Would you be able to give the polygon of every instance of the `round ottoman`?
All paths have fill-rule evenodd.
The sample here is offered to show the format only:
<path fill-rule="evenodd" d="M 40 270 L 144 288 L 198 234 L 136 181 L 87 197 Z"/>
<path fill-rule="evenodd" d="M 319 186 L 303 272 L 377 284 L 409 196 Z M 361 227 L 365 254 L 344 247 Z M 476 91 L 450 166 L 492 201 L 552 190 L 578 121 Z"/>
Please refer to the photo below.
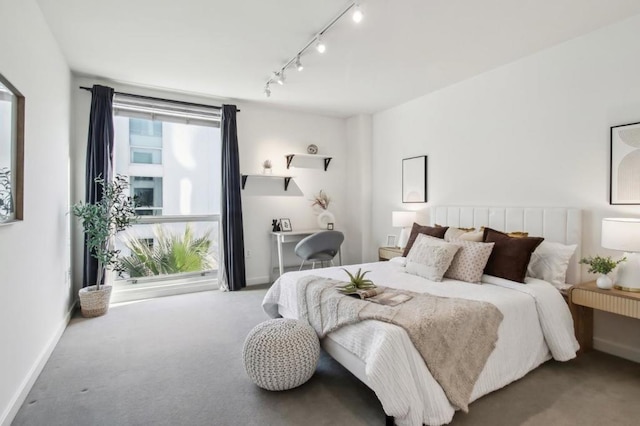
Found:
<path fill-rule="evenodd" d="M 299 386 L 306 382 L 314 374 L 319 358 L 320 347 L 317 335 L 312 327 L 305 322 L 289 319 L 273 319 L 259 324 L 250 332 L 245 341 L 243 349 L 243 358 L 245 370 L 250 378 L 260 387 L 268 390 L 277 391 L 291 389 Z"/>

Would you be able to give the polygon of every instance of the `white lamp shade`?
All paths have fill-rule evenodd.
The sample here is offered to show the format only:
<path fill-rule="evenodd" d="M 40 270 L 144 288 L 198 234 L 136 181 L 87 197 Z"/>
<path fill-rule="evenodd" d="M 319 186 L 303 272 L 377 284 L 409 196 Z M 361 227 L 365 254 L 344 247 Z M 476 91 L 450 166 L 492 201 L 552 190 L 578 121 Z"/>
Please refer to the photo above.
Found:
<path fill-rule="evenodd" d="M 392 227 L 411 227 L 415 220 L 416 216 L 416 212 L 406 211 L 392 211 Z"/>
<path fill-rule="evenodd" d="M 604 218 L 602 221 L 602 229 L 601 244 L 603 248 L 629 252 L 640 252 L 640 219 L 636 218 Z"/>

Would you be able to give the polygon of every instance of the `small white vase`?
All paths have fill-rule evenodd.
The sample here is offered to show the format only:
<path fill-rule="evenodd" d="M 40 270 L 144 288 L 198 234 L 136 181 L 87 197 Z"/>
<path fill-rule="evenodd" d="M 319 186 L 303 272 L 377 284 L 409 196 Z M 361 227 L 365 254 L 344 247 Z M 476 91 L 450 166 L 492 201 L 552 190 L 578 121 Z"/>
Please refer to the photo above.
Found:
<path fill-rule="evenodd" d="M 596 283 L 597 287 L 601 289 L 609 289 L 613 288 L 613 283 L 612 279 L 607 275 L 603 274 L 597 278 Z"/>
<path fill-rule="evenodd" d="M 317 218 L 317 221 L 319 228 L 323 229 L 327 229 L 329 223 L 334 223 L 335 225 L 335 217 L 331 212 L 327 210 L 322 210 L 324 211 L 320 212 Z"/>

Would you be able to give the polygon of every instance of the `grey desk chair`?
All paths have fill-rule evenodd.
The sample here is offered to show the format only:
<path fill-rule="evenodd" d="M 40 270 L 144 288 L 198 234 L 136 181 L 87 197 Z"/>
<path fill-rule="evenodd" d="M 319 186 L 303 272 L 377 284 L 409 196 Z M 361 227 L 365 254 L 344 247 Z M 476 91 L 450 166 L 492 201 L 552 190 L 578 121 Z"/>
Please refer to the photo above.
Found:
<path fill-rule="evenodd" d="M 302 262 L 299 270 L 301 270 L 307 260 L 312 262 L 312 268 L 315 268 L 315 263 L 320 262 L 322 267 L 326 261 L 333 264 L 333 259 L 339 251 L 341 245 L 344 240 L 344 236 L 342 232 L 332 230 L 330 231 L 321 231 L 306 237 L 298 242 L 294 250 L 296 255 L 302 259 Z"/>

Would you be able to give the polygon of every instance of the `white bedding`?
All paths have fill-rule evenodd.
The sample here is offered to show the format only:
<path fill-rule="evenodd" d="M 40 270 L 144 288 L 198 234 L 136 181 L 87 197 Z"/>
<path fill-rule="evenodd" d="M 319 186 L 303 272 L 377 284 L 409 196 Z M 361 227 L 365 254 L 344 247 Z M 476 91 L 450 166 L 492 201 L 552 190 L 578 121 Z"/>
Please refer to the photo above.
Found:
<path fill-rule="evenodd" d="M 380 262 L 346 267 L 351 271 L 361 268 L 371 271 L 367 276 L 377 284 L 419 292 L 427 292 L 437 296 L 454 297 L 491 302 L 502 312 L 504 318 L 500 326 L 498 342 L 475 386 L 472 395 L 473 400 L 517 380 L 552 356 L 558 361 L 573 359 L 579 346 L 574 336 L 571 315 L 560 293 L 548 282 L 527 278 L 526 285 L 484 275 L 482 285 L 445 279 L 441 282 L 432 282 L 420 277 L 404 273 L 404 268 L 398 260 L 394 262 Z M 413 345 L 404 329 L 392 324 L 370 320 L 343 327 L 326 337 L 355 355 L 365 363 L 366 384 L 374 390 L 387 414 L 394 417 L 397 425 L 438 425 L 450 423 L 457 408 L 450 404 L 439 384 L 433 378 L 420 355 Z M 297 318 L 297 281 L 300 277 L 311 274 L 330 278 L 345 279 L 347 274 L 338 267 L 286 273 L 273 284 L 263 300 L 263 310 L 272 317 Z"/>

